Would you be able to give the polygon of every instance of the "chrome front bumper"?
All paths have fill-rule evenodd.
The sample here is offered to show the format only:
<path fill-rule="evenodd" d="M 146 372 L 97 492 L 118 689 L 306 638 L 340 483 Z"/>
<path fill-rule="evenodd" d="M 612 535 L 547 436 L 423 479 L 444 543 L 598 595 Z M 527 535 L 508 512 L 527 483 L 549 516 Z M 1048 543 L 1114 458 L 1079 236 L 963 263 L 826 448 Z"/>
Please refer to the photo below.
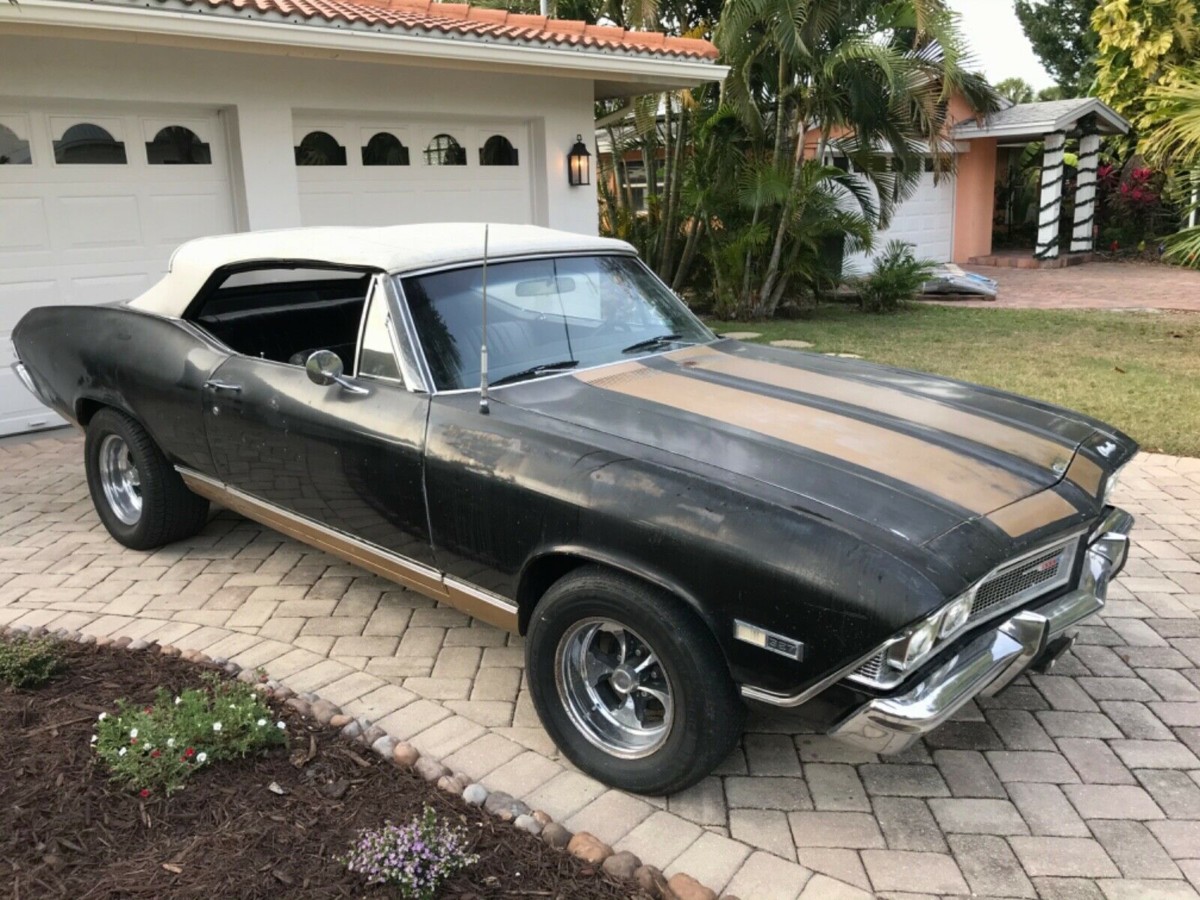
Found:
<path fill-rule="evenodd" d="M 994 629 L 980 635 L 956 651 L 916 685 L 895 696 L 871 700 L 851 713 L 831 730 L 829 734 L 874 752 L 886 754 L 902 751 L 922 735 L 938 727 L 974 696 L 995 694 L 1048 651 L 1065 649 L 1067 630 L 1103 607 L 1110 581 L 1122 570 L 1128 555 L 1128 533 L 1133 523 L 1130 514 L 1115 509 L 1098 530 L 1087 548 L 1080 584 L 1076 590 L 1038 607 L 1021 611 Z"/>

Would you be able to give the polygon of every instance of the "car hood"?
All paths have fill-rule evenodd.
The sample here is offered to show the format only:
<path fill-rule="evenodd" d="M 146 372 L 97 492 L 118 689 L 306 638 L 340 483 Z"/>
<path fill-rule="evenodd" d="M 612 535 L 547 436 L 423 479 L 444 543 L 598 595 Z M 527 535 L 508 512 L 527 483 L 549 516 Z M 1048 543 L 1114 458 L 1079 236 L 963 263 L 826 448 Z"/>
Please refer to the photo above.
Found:
<path fill-rule="evenodd" d="M 1093 454 L 1076 454 L 1101 424 L 1072 412 L 996 390 L 863 362 L 725 340 L 503 389 L 501 401 L 668 455 L 673 465 L 755 482 L 778 502 L 815 514 L 856 519 L 922 546 L 975 520 L 994 543 L 1008 545 L 1053 523 L 1095 512 L 1106 466 Z M 1081 490 L 1052 490 L 1067 475 Z"/>

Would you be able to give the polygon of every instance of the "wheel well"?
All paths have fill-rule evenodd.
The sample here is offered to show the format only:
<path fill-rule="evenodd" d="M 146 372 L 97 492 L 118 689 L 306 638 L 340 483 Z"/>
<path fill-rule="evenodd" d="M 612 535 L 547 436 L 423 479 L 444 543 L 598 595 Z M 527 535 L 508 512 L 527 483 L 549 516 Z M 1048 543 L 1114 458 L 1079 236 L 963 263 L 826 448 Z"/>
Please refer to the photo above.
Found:
<path fill-rule="evenodd" d="M 91 418 L 107 405 L 97 400 L 88 398 L 84 398 L 77 401 L 75 405 L 76 421 L 82 426 L 86 427 Z"/>
<path fill-rule="evenodd" d="M 583 557 L 567 554 L 552 554 L 537 558 L 522 573 L 517 593 L 519 634 L 525 634 L 533 611 L 540 599 L 553 584 L 573 570 L 594 562 Z"/>

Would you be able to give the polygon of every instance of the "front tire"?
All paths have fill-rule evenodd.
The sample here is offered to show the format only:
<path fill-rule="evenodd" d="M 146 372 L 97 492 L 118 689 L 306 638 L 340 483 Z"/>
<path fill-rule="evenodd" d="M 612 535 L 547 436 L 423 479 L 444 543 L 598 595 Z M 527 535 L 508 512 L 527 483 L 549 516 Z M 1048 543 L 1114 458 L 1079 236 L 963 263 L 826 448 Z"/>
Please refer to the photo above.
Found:
<path fill-rule="evenodd" d="M 547 591 L 534 611 L 526 639 L 526 665 L 533 702 L 546 729 L 561 751 L 579 768 L 613 787 L 645 794 L 668 794 L 684 789 L 707 775 L 731 752 L 741 735 L 745 712 L 714 636 L 678 598 L 634 578 L 590 565 L 567 574 Z"/>
<path fill-rule="evenodd" d="M 98 411 L 88 423 L 85 446 L 85 465 L 89 489 L 96 511 L 109 533 L 124 546 L 138 550 L 152 549 L 193 535 L 203 528 L 207 520 L 209 502 L 190 492 L 180 477 L 142 426 L 125 414 L 111 408 Z"/>

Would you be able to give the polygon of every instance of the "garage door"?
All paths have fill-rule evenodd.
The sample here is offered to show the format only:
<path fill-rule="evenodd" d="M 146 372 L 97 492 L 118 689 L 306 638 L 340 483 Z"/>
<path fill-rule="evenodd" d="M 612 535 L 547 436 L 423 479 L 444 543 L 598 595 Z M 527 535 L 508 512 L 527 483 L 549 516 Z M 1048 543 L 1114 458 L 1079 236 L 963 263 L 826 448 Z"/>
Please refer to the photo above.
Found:
<path fill-rule="evenodd" d="M 899 240 L 913 245 L 917 256 L 939 262 L 951 260 L 955 197 L 953 176 L 942 177 L 936 185 L 933 172 L 924 172 L 914 194 L 896 209 L 888 228 L 878 233 L 875 240 L 876 254 L 891 240 Z M 847 269 L 854 267 L 861 272 L 870 269 L 870 259 L 868 255 L 857 254 L 848 259 Z"/>
<path fill-rule="evenodd" d="M 305 225 L 386 225 L 441 221 L 485 221 L 524 224 L 534 221 L 528 124 L 499 121 L 425 120 L 399 115 L 389 117 L 297 115 L 293 123 L 302 220 Z"/>
<path fill-rule="evenodd" d="M 235 231 L 227 152 L 220 120 L 216 111 L 143 110 L 83 103 L 61 106 L 34 103 L 0 108 L 0 435 L 61 424 L 22 387 L 9 367 L 14 360 L 10 337 L 13 326 L 28 309 L 47 304 L 97 304 L 131 299 L 160 278 L 175 247 L 194 236 Z"/>

